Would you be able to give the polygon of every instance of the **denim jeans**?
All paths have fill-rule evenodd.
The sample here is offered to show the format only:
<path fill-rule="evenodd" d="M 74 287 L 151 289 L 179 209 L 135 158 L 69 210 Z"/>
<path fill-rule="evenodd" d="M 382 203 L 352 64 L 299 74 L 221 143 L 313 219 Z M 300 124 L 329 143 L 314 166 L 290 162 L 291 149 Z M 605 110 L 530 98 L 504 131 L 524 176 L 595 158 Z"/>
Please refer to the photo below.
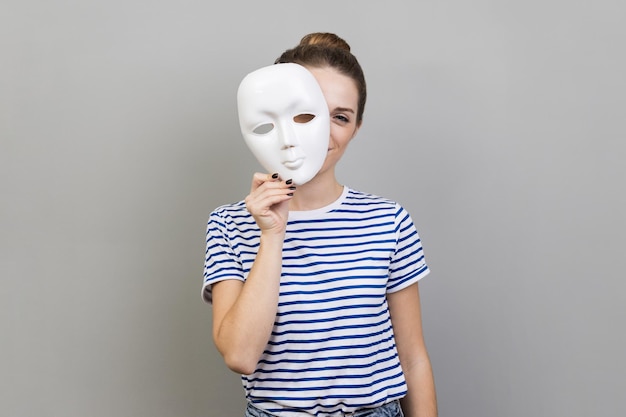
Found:
<path fill-rule="evenodd" d="M 398 400 L 397 400 L 375 408 L 366 408 L 358 410 L 353 413 L 346 413 L 336 412 L 329 415 L 333 417 L 404 417 Z M 255 407 L 249 402 L 246 411 L 245 417 L 274 417 L 274 416 Z"/>

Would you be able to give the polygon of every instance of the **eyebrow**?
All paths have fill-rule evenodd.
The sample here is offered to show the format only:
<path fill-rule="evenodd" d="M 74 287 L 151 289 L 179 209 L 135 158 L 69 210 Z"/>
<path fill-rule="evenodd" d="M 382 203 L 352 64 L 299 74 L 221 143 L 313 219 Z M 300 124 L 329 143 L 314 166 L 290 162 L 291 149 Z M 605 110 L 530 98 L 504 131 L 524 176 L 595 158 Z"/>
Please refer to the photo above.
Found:
<path fill-rule="evenodd" d="M 353 109 L 344 107 L 338 107 L 333 110 L 335 111 L 346 112 L 355 113 Z"/>

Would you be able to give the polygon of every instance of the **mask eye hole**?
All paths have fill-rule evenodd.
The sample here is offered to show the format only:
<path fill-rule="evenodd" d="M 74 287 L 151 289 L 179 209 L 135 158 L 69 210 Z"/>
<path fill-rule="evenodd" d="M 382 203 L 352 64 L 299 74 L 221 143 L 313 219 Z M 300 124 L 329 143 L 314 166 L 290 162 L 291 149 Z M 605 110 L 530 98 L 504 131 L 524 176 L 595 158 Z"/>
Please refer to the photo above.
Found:
<path fill-rule="evenodd" d="M 297 123 L 307 123 L 314 119 L 316 117 L 314 114 L 302 113 L 304 114 L 299 114 L 295 116 L 294 116 L 293 120 Z"/>
<path fill-rule="evenodd" d="M 274 125 L 271 123 L 266 123 L 260 125 L 253 129 L 253 133 L 257 134 L 262 135 L 266 134 L 270 132 L 274 129 Z"/>

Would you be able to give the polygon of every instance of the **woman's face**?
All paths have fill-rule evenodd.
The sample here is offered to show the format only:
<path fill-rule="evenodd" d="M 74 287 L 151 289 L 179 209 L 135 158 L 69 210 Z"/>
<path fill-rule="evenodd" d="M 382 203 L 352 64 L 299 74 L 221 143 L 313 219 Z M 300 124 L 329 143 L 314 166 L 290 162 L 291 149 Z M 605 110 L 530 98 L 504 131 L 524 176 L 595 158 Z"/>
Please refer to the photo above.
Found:
<path fill-rule="evenodd" d="M 320 86 L 329 109 L 330 119 L 330 134 L 328 152 L 320 173 L 332 172 L 334 176 L 334 169 L 352 139 L 356 134 L 361 125 L 357 125 L 356 117 L 358 108 L 358 92 L 356 84 L 352 78 L 341 73 L 331 67 L 318 68 L 308 67 Z"/>

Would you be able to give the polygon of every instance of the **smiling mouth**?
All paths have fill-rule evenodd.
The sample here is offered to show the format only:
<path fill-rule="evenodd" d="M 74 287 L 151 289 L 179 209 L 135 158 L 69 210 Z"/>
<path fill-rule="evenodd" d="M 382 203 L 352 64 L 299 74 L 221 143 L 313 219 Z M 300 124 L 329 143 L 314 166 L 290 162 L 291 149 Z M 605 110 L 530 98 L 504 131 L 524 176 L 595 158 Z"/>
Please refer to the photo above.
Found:
<path fill-rule="evenodd" d="M 304 158 L 299 158 L 292 161 L 287 161 L 283 162 L 283 165 L 289 169 L 296 169 L 302 166 L 304 162 Z"/>

